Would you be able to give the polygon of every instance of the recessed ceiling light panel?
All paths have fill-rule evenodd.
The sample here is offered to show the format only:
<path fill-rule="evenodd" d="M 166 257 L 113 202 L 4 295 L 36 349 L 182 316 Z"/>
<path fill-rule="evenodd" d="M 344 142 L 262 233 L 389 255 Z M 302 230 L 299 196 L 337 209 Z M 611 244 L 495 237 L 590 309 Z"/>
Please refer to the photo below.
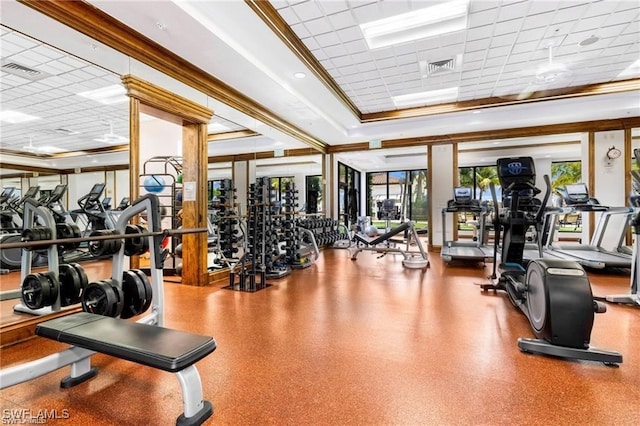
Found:
<path fill-rule="evenodd" d="M 303 72 L 297 72 L 293 74 L 295 78 L 302 79 L 306 77 L 306 74 Z"/>
<path fill-rule="evenodd" d="M 109 86 L 102 88 L 78 93 L 78 96 L 84 97 L 95 101 L 105 105 L 109 105 L 126 102 L 129 100 L 125 88 L 121 85 L 117 84 L 115 85 Z"/>
<path fill-rule="evenodd" d="M 27 122 L 40 119 L 40 117 L 33 116 L 22 112 L 9 110 L 0 111 L 0 121 L 13 124 Z"/>
<path fill-rule="evenodd" d="M 370 50 L 374 49 L 440 35 L 462 30 L 467 28 L 468 18 L 469 0 L 453 0 L 444 3 L 370 22 L 359 25 Z"/>
<path fill-rule="evenodd" d="M 447 101 L 455 101 L 458 95 L 458 87 L 451 87 L 449 88 L 428 91 L 401 95 L 392 97 L 392 100 L 397 108 L 401 108 L 428 104 L 441 103 Z"/>

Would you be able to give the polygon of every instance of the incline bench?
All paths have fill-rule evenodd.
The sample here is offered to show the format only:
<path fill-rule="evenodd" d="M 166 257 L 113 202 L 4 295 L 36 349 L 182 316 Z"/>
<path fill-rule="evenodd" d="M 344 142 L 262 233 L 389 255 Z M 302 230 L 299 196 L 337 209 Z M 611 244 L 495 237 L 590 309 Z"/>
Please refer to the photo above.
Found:
<path fill-rule="evenodd" d="M 358 254 L 362 251 L 372 251 L 382 253 L 382 257 L 387 253 L 398 253 L 402 255 L 403 259 L 402 263 L 404 267 L 412 269 L 420 269 L 427 268 L 429 264 L 428 256 L 426 252 L 423 248 L 418 235 L 412 222 L 408 221 L 375 238 L 369 238 L 358 233 L 354 234 L 351 241 L 357 244 L 348 246 L 352 260 L 356 260 Z M 391 238 L 403 232 L 407 232 L 406 245 L 404 249 L 390 245 L 380 247 L 377 245 L 391 240 Z M 418 249 L 417 251 L 409 249 L 410 241 L 414 241 Z"/>
<path fill-rule="evenodd" d="M 212 403 L 203 400 L 201 381 L 194 364 L 217 349 L 214 338 L 141 323 L 134 323 L 118 319 L 82 312 L 40 323 L 36 328 L 37 335 L 90 350 L 170 372 L 175 373 L 181 385 L 183 396 L 184 413 L 177 418 L 177 425 L 201 425 L 213 412 Z M 87 358 L 71 366 L 72 375 L 65 378 L 61 383 L 62 388 L 73 386 L 95 376 L 97 368 L 90 368 Z"/>

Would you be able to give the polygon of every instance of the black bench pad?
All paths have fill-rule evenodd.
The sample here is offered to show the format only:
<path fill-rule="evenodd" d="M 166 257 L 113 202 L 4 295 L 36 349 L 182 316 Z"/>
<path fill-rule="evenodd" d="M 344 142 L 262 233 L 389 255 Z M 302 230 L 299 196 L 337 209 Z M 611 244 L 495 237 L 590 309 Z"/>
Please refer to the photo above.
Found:
<path fill-rule="evenodd" d="M 37 335 L 134 362 L 171 372 L 176 372 L 188 367 L 211 353 L 216 349 L 216 342 L 212 337 L 199 335 L 181 331 L 150 325 L 130 322 L 119 319 L 82 312 L 39 323 L 35 330 Z"/>
<path fill-rule="evenodd" d="M 359 234 L 356 234 L 355 237 L 356 240 L 362 243 L 370 246 L 374 246 L 383 242 L 400 233 L 405 231 L 405 230 L 409 229 L 409 222 L 405 222 L 386 233 L 381 235 L 374 239 L 367 238 Z"/>

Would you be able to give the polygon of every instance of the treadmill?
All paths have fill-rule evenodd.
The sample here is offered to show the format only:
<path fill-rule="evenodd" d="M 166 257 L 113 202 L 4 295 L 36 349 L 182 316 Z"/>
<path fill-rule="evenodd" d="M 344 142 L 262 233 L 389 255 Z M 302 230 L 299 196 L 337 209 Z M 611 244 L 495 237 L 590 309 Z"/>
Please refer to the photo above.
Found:
<path fill-rule="evenodd" d="M 608 251 L 601 247 L 603 233 L 611 214 L 625 214 L 629 215 L 633 213 L 633 209 L 627 208 L 614 209 L 600 205 L 596 198 L 590 198 L 586 184 L 576 184 L 566 185 L 564 193 L 562 194 L 565 206 L 556 210 L 554 214 L 549 215 L 550 222 L 548 235 L 545 247 L 545 252 L 555 257 L 563 259 L 573 260 L 585 267 L 596 269 L 615 268 L 631 268 L 631 256 L 624 253 Z M 571 214 L 577 212 L 598 212 L 602 213 L 593 236 L 589 244 L 564 244 L 553 242 L 557 218 L 563 214 Z"/>
<path fill-rule="evenodd" d="M 478 237 L 476 241 L 444 241 L 441 251 L 441 257 L 445 262 L 449 262 L 457 260 L 479 262 L 493 262 L 493 249 L 484 245 L 487 239 L 485 237 L 485 227 L 486 217 L 489 212 L 488 208 L 480 203 L 480 201 L 472 198 L 471 188 L 463 187 L 456 187 L 454 190 L 454 199 L 447 201 L 447 207 L 442 210 L 442 232 L 443 238 L 446 234 L 446 218 L 448 213 L 470 213 L 478 217 Z"/>

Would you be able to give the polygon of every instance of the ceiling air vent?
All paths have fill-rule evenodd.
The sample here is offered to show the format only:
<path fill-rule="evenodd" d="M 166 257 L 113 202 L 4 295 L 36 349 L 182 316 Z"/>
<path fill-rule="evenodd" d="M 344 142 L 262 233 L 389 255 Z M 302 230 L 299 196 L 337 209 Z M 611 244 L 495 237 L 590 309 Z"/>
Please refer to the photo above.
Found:
<path fill-rule="evenodd" d="M 457 72 L 460 70 L 462 55 L 458 54 L 451 58 L 437 60 L 433 61 L 429 60 L 420 61 L 420 70 L 423 77 L 433 77 L 448 74 L 453 72 Z"/>
<path fill-rule="evenodd" d="M 42 79 L 50 76 L 50 74 L 20 64 L 16 62 L 10 61 L 3 61 L 1 67 L 2 71 L 10 74 L 15 75 L 28 80 L 34 81 Z"/>

